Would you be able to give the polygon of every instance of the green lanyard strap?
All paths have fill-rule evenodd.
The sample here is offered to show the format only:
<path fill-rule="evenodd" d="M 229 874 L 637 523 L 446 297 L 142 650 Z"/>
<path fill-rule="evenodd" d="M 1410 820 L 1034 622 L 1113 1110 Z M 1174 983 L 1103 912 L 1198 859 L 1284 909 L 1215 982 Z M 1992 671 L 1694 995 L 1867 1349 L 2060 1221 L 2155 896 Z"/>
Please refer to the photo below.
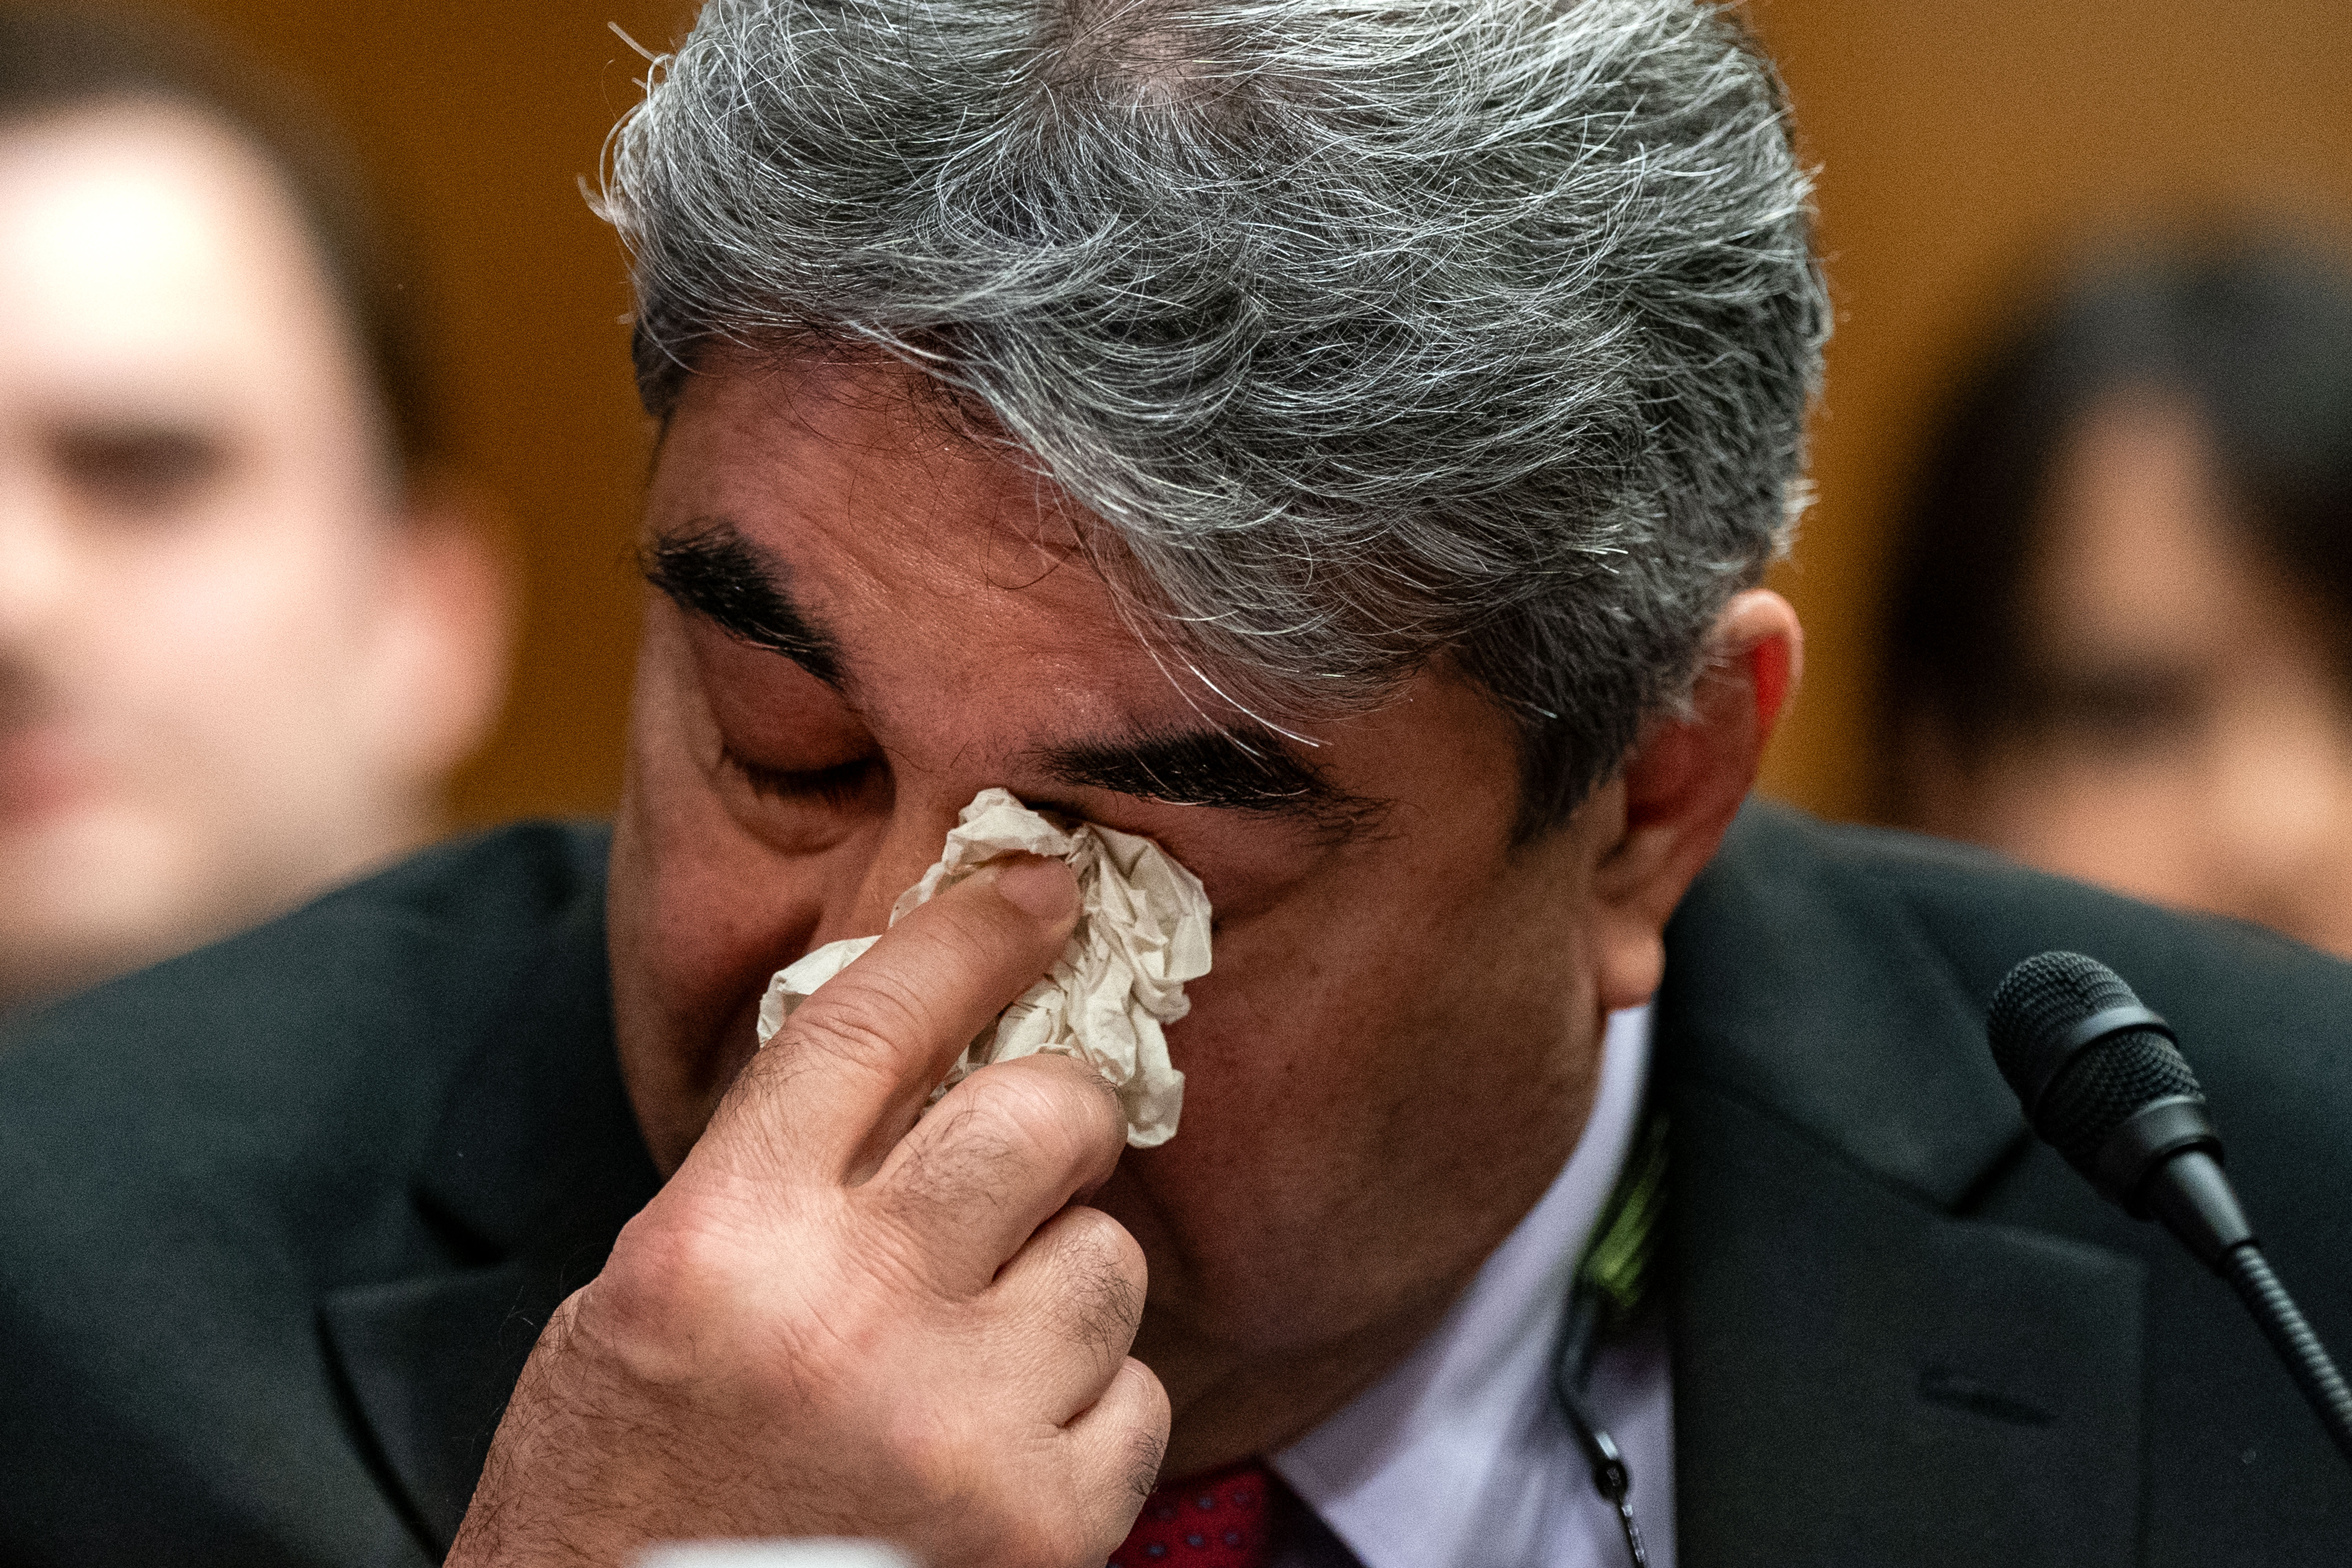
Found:
<path fill-rule="evenodd" d="M 1667 1119 L 1662 1111 L 1647 1117 L 1579 1261 L 1575 1276 L 1575 1291 L 1591 1294 L 1599 1308 L 1598 1335 L 1603 1339 L 1616 1336 L 1633 1322 L 1643 1303 L 1661 1230 L 1665 1194 Z"/>

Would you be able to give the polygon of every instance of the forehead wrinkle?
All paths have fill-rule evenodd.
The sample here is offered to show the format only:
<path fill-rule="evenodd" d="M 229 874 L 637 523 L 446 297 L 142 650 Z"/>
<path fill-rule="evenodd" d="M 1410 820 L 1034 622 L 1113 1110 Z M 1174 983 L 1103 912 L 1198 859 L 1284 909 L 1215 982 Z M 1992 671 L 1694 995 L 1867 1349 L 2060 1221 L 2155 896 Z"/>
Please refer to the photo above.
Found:
<path fill-rule="evenodd" d="M 1066 580 L 1064 571 L 1075 562 L 1091 569 L 1094 562 L 1064 496 L 1046 480 L 1008 459 L 992 459 L 984 453 L 968 449 L 954 456 L 954 468 L 928 467 L 919 494 L 911 485 L 899 511 L 899 528 L 921 539 L 925 588 L 948 600 L 983 604 L 991 595 L 1025 595 L 1045 590 L 1025 603 L 1049 625 L 1083 635 L 1089 641 L 1127 632 L 1098 571 L 1087 580 Z M 962 549 L 940 549 L 949 540 L 962 542 Z"/>
<path fill-rule="evenodd" d="M 912 415 L 888 387 L 838 367 L 816 367 L 804 374 L 769 373 L 698 384 L 750 461 L 719 462 L 733 477 L 709 498 L 749 508 L 738 532 L 758 529 L 759 551 L 830 609 L 826 630 L 840 649 L 856 649 L 861 713 L 879 727 L 912 735 L 939 717 L 933 699 L 961 689 L 958 704 L 1029 715 L 1033 737 L 1058 712 L 1068 729 L 1123 731 L 1173 696 L 1192 714 L 1162 714 L 1149 727 L 1164 731 L 1221 725 L 1135 625 L 1098 553 L 1091 516 L 1035 468 Z M 1000 764 L 1055 749 L 1001 730 Z"/>
<path fill-rule="evenodd" d="M 794 500 L 800 527 L 825 559 L 827 582 L 834 590 L 919 627 L 940 624 L 925 604 L 991 612 L 987 601 L 994 595 L 1025 595 L 1052 582 L 1071 559 L 1087 554 L 1074 530 L 1057 539 L 1051 499 L 1034 494 L 1025 504 L 1017 487 L 968 452 L 947 454 L 938 462 L 865 438 L 852 446 L 830 432 L 818 432 L 815 438 L 835 447 L 835 460 L 814 484 L 819 495 Z M 1044 621 L 1075 632 L 1118 626 L 1115 610 L 1087 605 L 1086 586 L 1075 583 L 1070 589 L 1026 604 Z"/>
<path fill-rule="evenodd" d="M 780 364 L 743 364 L 700 384 L 731 417 L 745 445 L 768 451 L 771 471 L 760 507 L 777 513 L 820 554 L 827 599 L 896 618 L 925 640 L 955 629 L 957 615 L 979 615 L 969 631 L 1017 637 L 1021 654 L 1055 671 L 1100 673 L 1107 658 L 1141 668 L 1146 652 L 1097 560 L 1087 513 L 1034 462 L 972 430 L 940 402 L 934 382 L 896 363 L 792 361 Z"/>

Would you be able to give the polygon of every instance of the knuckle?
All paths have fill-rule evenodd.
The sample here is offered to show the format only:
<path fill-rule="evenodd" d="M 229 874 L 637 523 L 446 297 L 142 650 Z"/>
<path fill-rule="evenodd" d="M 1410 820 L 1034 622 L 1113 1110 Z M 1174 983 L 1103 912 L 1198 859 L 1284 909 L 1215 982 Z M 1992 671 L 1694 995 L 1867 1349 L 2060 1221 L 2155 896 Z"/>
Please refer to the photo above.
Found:
<path fill-rule="evenodd" d="M 1061 939 L 1058 933 L 1041 929 L 1035 920 L 1024 919 L 997 897 L 991 897 L 988 882 L 967 879 L 950 888 L 910 915 L 905 925 L 910 935 L 970 961 L 989 962 L 992 955 L 1032 948 L 1042 952 L 1058 950 Z"/>
<path fill-rule="evenodd" d="M 792 1072 L 814 1058 L 887 1079 L 896 1079 L 910 1050 L 927 1038 L 928 1011 L 921 998 L 894 976 L 866 976 L 837 995 L 829 994 L 849 978 L 846 973 L 831 984 L 792 1020 L 780 1042 L 785 1046 L 780 1067 Z"/>
<path fill-rule="evenodd" d="M 1075 1057 L 1042 1053 L 1026 1060 L 1034 1064 L 1033 1071 L 1053 1075 L 1071 1104 L 1079 1125 L 1089 1127 L 1089 1136 L 1114 1158 L 1125 1147 L 1126 1118 L 1117 1088 L 1097 1069 Z"/>
<path fill-rule="evenodd" d="M 1161 1380 L 1146 1363 L 1130 1356 L 1125 1363 L 1125 1373 L 1136 1381 L 1145 1397 L 1144 1424 L 1137 1432 L 1138 1440 L 1149 1442 L 1155 1472 L 1164 1454 L 1172 1424 L 1172 1402 Z"/>
<path fill-rule="evenodd" d="M 963 1101 L 952 1110 L 955 1140 L 985 1146 L 998 1154 L 1028 1162 L 1056 1160 L 1067 1142 L 1058 1108 L 1050 1095 L 1040 1094 L 1021 1074 L 997 1074 L 984 1068 L 965 1080 Z"/>
<path fill-rule="evenodd" d="M 743 1292 L 747 1267 L 740 1244 L 708 1215 L 697 1214 L 681 1222 L 671 1213 L 647 1210 L 625 1226 L 604 1270 L 566 1304 L 573 1310 L 566 1327 L 567 1342 L 617 1363 L 641 1381 L 661 1384 L 683 1381 L 695 1372 L 696 1350 L 709 1350 L 722 1337 Z"/>
<path fill-rule="evenodd" d="M 1036 1142 L 1039 1154 L 1068 1168 L 1090 1168 L 1124 1147 L 1124 1123 L 1114 1091 L 1096 1069 L 1069 1057 L 1042 1053 L 987 1066 L 964 1080 L 972 1102 Z"/>
<path fill-rule="evenodd" d="M 787 1024 L 770 1048 L 756 1055 L 746 1071 L 776 1087 L 814 1069 L 895 1084 L 929 1055 L 932 1028 L 923 1002 L 897 978 L 865 980 L 854 988 L 845 984 L 849 974 L 834 981 Z M 845 988 L 845 994 L 832 996 L 835 984 Z"/>
<path fill-rule="evenodd" d="M 992 1064 L 971 1075 L 962 1085 L 964 1103 L 958 1111 L 969 1125 L 988 1124 L 1001 1129 L 1003 1134 L 1018 1134 L 1033 1138 L 1052 1136 L 1064 1118 L 1064 1110 L 1049 1079 L 1015 1062 Z"/>
<path fill-rule="evenodd" d="M 1171 1402 L 1159 1379 L 1139 1362 L 1128 1363 L 1147 1395 L 1141 1420 L 1125 1436 L 1126 1466 L 1124 1479 L 1126 1486 L 1138 1498 L 1147 1498 L 1157 1486 L 1164 1461 L 1172 1416 Z"/>
<path fill-rule="evenodd" d="M 1101 1210 L 1076 1205 L 1064 1211 L 1057 1220 L 1055 1259 L 1057 1268 L 1078 1280 L 1089 1282 L 1107 1292 L 1115 1292 L 1120 1300 L 1131 1300 L 1139 1312 L 1148 1283 L 1148 1264 L 1139 1244 L 1121 1224 Z"/>
<path fill-rule="evenodd" d="M 1024 1070 L 1026 1059 L 983 1068 L 959 1084 L 932 1114 L 936 1121 L 928 1136 L 907 1147 L 905 1162 L 885 1191 L 888 1202 L 912 1216 L 963 1208 L 976 1203 L 1007 1206 L 1029 1192 L 1106 1169 L 1120 1145 L 1115 1142 L 1106 1150 L 1090 1116 L 1078 1110 L 1080 1094 L 1065 1075 Z"/>
<path fill-rule="evenodd" d="M 938 1134 L 909 1147 L 904 1163 L 889 1183 L 877 1189 L 877 1199 L 890 1212 L 917 1224 L 942 1213 L 958 1213 L 976 1203 L 1000 1206 L 1012 1204 L 1032 1162 L 1020 1138 L 1010 1136 L 1002 1125 L 974 1113 L 968 1101 L 945 1109 Z"/>
<path fill-rule="evenodd" d="M 1067 1235 L 1058 1239 L 1056 1262 L 1067 1280 L 1059 1309 L 1065 1333 L 1110 1357 L 1122 1356 L 1132 1342 L 1142 1317 L 1146 1297 L 1139 1269 L 1130 1269 L 1125 1252 L 1114 1240 L 1097 1233 Z M 1125 1246 L 1135 1247 L 1130 1237 Z"/>

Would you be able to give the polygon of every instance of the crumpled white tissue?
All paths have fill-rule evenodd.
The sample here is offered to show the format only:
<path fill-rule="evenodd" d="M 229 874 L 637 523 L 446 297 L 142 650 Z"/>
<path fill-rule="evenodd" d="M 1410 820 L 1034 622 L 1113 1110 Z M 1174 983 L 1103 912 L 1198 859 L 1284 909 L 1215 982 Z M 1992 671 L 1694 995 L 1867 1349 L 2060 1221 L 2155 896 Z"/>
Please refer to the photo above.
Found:
<path fill-rule="evenodd" d="M 1210 907 L 1200 880 L 1148 838 L 1083 822 L 1065 826 L 1030 809 L 1006 790 L 991 787 L 964 807 L 939 860 L 892 907 L 890 924 L 1007 851 L 1062 858 L 1077 876 L 1081 913 L 1068 945 L 1051 969 L 973 1039 L 934 1094 L 934 1099 L 982 1065 L 1045 1051 L 1072 1056 L 1097 1068 L 1119 1094 L 1130 1147 L 1155 1147 L 1174 1134 L 1181 1112 L 1184 1079 L 1171 1064 L 1162 1028 L 1191 1010 L 1183 986 L 1211 969 Z M 873 945 L 875 937 L 832 942 L 775 974 L 759 1009 L 758 1040 L 764 1047 L 801 1003 Z"/>

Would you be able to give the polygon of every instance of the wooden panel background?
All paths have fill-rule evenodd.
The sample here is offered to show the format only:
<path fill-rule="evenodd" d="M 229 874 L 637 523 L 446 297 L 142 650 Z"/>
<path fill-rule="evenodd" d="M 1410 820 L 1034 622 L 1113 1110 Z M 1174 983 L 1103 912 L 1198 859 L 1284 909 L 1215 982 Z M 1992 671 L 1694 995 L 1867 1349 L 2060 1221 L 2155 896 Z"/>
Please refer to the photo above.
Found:
<path fill-rule="evenodd" d="M 1822 166 L 1822 233 L 1840 314 L 1814 463 L 1822 498 L 1779 582 L 1803 611 L 1811 638 L 1809 678 L 1767 770 L 1771 791 L 1834 816 L 1869 809 L 1869 658 L 1884 514 L 1924 412 L 1966 344 L 2000 316 L 2013 268 L 2123 215 L 2211 200 L 2338 221 L 2352 201 L 2352 4 L 2322 0 L 1753 0 L 1749 14 L 1789 79 L 1809 157 Z M 421 245 L 446 312 L 442 363 L 462 460 L 512 519 L 528 584 L 528 616 L 513 695 L 499 734 L 457 783 L 460 820 L 604 809 L 615 791 L 637 600 L 626 548 L 647 442 L 627 381 L 620 255 L 581 196 L 611 121 L 633 98 L 641 66 L 606 24 L 657 47 L 690 16 L 682 0 L 503 0 L 497 5 L 421 0 L 374 8 L 291 0 L 202 0 L 193 6 L 309 80 L 341 113 Z"/>
<path fill-rule="evenodd" d="M 496 4 L 418 0 L 368 6 L 335 0 L 192 0 L 180 8 L 210 20 L 303 80 L 341 117 L 395 215 L 415 237 L 440 321 L 438 363 L 458 464 L 491 495 L 514 533 L 525 587 L 524 625 L 511 693 L 499 731 L 455 783 L 452 815 L 464 825 L 531 815 L 604 813 L 615 797 L 639 605 L 629 545 L 650 441 L 629 381 L 623 254 L 609 230 L 590 213 L 581 183 L 594 180 L 606 131 L 636 94 L 644 65 L 607 24 L 654 47 L 684 30 L 692 0 L 497 0 Z"/>
<path fill-rule="evenodd" d="M 2000 320 L 2017 271 L 2116 222 L 2158 210 L 2229 205 L 2333 226 L 2352 201 L 2352 4 L 2326 0 L 1757 0 L 1750 14 L 1787 77 L 1808 155 L 1822 167 L 1822 235 L 1839 316 L 1813 451 L 1820 501 L 1779 582 L 1805 616 L 1811 643 L 1807 682 L 1767 769 L 1767 789 L 1832 816 L 1866 816 L 1872 805 L 1871 663 L 1885 515 L 1938 391 L 1967 350 Z"/>

